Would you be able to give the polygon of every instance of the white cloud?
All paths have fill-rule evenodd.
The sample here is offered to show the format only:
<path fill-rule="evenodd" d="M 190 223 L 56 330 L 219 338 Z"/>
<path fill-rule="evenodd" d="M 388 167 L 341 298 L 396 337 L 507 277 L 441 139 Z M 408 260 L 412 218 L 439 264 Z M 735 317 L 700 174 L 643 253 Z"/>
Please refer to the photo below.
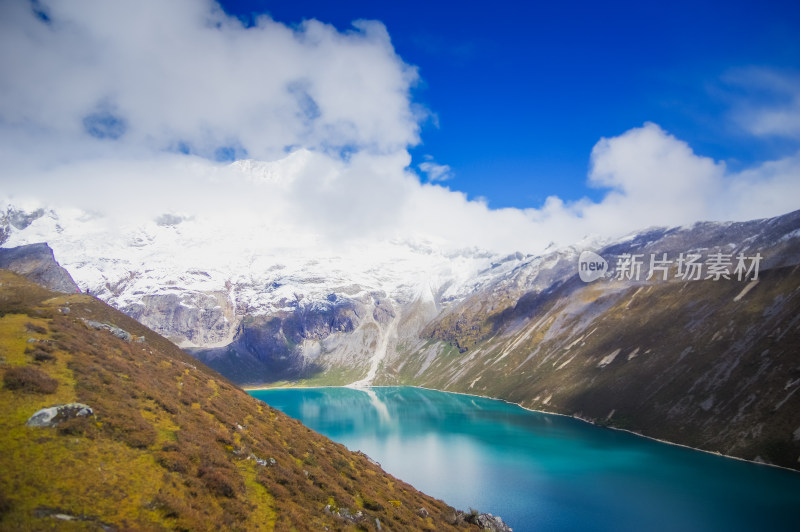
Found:
<path fill-rule="evenodd" d="M 569 205 L 557 198 L 551 197 L 540 210 L 527 211 L 535 223 L 552 229 L 559 237 L 555 241 L 577 239 L 586 234 L 615 235 L 653 225 L 669 226 L 687 224 L 702 220 L 736 221 L 779 215 L 800 208 L 800 154 L 778 161 L 764 163 L 742 172 L 734 173 L 727 171 L 725 164 L 694 153 L 687 144 L 664 131 L 656 124 L 648 123 L 639 128 L 634 128 L 617 137 L 600 140 L 592 150 L 589 184 L 611 189 L 599 203 L 583 200 Z"/>
<path fill-rule="evenodd" d="M 695 155 L 687 144 L 669 135 L 654 124 L 648 123 L 642 127 L 633 129 L 618 137 L 610 139 L 601 139 L 592 150 L 589 183 L 595 186 L 611 188 L 611 192 L 600 205 L 586 206 L 585 215 L 603 217 L 603 223 L 624 225 L 639 219 L 646 220 L 650 224 L 671 224 L 699 220 L 709 215 L 709 203 L 722 184 L 725 171 L 725 166 L 708 158 Z"/>
<path fill-rule="evenodd" d="M 744 220 L 780 214 L 800 208 L 800 154 L 796 154 L 776 161 L 769 161 L 739 173 L 732 177 L 723 191 L 717 197 L 714 219 L 725 219 Z"/>
<path fill-rule="evenodd" d="M 800 73 L 788 73 L 756 68 L 748 68 L 735 70 L 727 74 L 723 81 L 736 90 L 736 104 L 734 107 L 733 118 L 742 129 L 755 136 L 786 137 L 796 140 L 800 137 Z"/>
<path fill-rule="evenodd" d="M 429 182 L 443 181 L 453 178 L 453 173 L 451 167 L 448 165 L 439 164 L 433 161 L 431 157 L 418 165 L 419 169 L 426 175 Z"/>
<path fill-rule="evenodd" d="M 475 246 L 500 251 L 540 252 L 549 242 L 568 244 L 591 234 L 614 236 L 647 226 L 684 224 L 703 219 L 736 220 L 777 215 L 800 207 L 800 155 L 766 163 L 732 174 L 722 162 L 699 156 L 685 143 L 650 123 L 597 143 L 591 154 L 590 185 L 609 190 L 599 203 L 585 199 L 570 203 L 551 196 L 540 209 L 490 209 L 485 201 L 469 201 L 465 195 L 437 184 L 451 173 L 449 166 L 426 160 L 417 167 L 429 177 L 427 184 L 409 170 L 408 146 L 417 144 L 421 117 L 409 94 L 418 73 L 396 55 L 383 25 L 361 21 L 347 33 L 313 20 L 293 29 L 264 17 L 247 30 L 208 1 L 184 0 L 124 3 L 84 0 L 80 2 L 42 2 L 52 22 L 39 21 L 25 2 L 4 2 L 0 7 L 0 149 L 2 192 L 15 198 L 37 197 L 50 204 L 73 205 L 109 215 L 121 224 L 174 212 L 193 219 L 224 218 L 234 231 L 251 227 L 279 227 L 292 237 L 264 237 L 264 241 L 324 242 L 421 236 L 454 248 Z M 224 152 L 257 160 L 230 166 L 208 160 Z M 190 148 L 194 155 L 175 153 L 180 146 Z"/>
<path fill-rule="evenodd" d="M 87 0 L 72 2 L 40 2 L 52 20 L 49 25 L 36 18 L 27 2 L 4 2 L 0 10 L 0 69 L 2 73 L 0 111 L 4 124 L 61 141 L 66 137 L 83 139 L 89 145 L 98 143 L 88 134 L 92 121 L 115 120 L 119 128 L 117 146 L 167 149 L 182 146 L 202 155 L 213 156 L 219 148 L 235 148 L 261 160 L 281 157 L 286 146 L 302 146 L 330 152 L 353 147 L 385 154 L 400 151 L 418 141 L 418 122 L 408 94 L 418 74 L 395 54 L 385 28 L 378 22 L 356 21 L 353 30 L 344 33 L 312 19 L 293 29 L 262 16 L 255 27 L 245 28 L 208 0 L 114 2 Z"/>

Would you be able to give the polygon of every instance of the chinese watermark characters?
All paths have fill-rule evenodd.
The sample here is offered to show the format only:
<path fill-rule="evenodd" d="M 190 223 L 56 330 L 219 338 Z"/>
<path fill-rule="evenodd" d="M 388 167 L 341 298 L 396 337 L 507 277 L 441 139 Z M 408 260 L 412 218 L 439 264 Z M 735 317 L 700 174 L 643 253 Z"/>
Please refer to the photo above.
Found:
<path fill-rule="evenodd" d="M 636 254 L 626 253 L 618 256 L 613 274 L 608 274 L 608 262 L 597 254 L 589 251 L 584 251 L 579 258 L 579 277 L 585 282 L 591 282 L 602 277 L 612 277 L 618 280 L 627 280 L 636 281 L 652 279 L 666 281 L 670 279 L 687 281 L 704 280 L 717 281 L 721 279 L 743 281 L 758 281 L 759 269 L 763 256 L 758 252 L 751 256 L 740 253 L 735 255 L 718 252 L 704 256 L 698 253 L 681 253 L 676 257 L 669 257 L 667 253 Z"/>

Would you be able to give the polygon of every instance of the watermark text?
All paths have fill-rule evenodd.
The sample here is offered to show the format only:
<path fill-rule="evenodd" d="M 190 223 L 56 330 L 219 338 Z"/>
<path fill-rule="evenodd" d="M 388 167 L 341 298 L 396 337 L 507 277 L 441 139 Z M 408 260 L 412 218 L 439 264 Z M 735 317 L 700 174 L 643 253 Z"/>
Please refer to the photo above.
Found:
<path fill-rule="evenodd" d="M 680 253 L 676 256 L 665 253 L 637 254 L 627 253 L 618 255 L 613 273 L 608 273 L 608 261 L 594 252 L 584 250 L 579 257 L 579 275 L 582 281 L 589 282 L 605 277 L 620 280 L 640 281 L 653 279 L 666 281 L 671 279 L 684 281 L 707 280 L 718 281 L 722 279 L 742 281 L 753 281 L 758 280 L 760 264 L 763 258 L 759 252 L 749 256 L 743 253 L 729 254 L 718 252 L 704 256 L 699 253 Z"/>

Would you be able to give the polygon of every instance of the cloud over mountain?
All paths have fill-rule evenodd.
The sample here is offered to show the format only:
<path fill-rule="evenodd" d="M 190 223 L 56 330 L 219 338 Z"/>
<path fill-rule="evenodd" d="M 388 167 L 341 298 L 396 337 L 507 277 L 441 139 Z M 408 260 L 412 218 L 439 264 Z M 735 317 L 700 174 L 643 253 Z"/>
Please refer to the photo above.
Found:
<path fill-rule="evenodd" d="M 410 167 L 409 147 L 420 143 L 420 126 L 427 113 L 412 100 L 411 89 L 418 80 L 417 70 L 397 56 L 386 28 L 378 21 L 357 21 L 345 32 L 312 19 L 291 27 L 262 16 L 249 28 L 210 1 L 141 2 L 122 4 L 86 0 L 79 2 L 4 2 L 0 11 L 0 151 L 3 192 L 14 201 L 32 197 L 52 204 L 71 205 L 117 217 L 120 223 L 172 213 L 220 217 L 234 224 L 253 217 L 280 222 L 290 230 L 335 241 L 365 236 L 379 238 L 425 236 L 448 246 L 478 246 L 501 251 L 541 251 L 549 242 L 568 243 L 589 234 L 613 236 L 644 226 L 681 224 L 703 219 L 744 219 L 775 215 L 795 209 L 800 192 L 800 156 L 766 162 L 739 173 L 728 172 L 724 163 L 695 154 L 688 145 L 650 122 L 614 138 L 601 139 L 592 151 L 588 183 L 607 191 L 600 201 L 583 200 L 567 203 L 552 195 L 540 209 L 495 209 L 440 184 L 451 174 L 445 161 L 419 164 L 427 183 Z M 247 172 L 229 161 L 253 159 Z"/>

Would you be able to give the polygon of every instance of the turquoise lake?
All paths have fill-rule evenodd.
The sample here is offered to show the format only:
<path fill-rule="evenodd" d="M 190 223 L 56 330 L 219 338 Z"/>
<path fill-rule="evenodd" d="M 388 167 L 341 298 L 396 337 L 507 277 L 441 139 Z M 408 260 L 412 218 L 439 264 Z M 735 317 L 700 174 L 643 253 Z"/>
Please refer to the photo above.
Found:
<path fill-rule="evenodd" d="M 533 412 L 501 401 L 407 387 L 387 387 L 362 390 L 341 388 L 287 389 L 254 391 L 250 394 L 353 450 L 361 450 L 380 463 L 386 471 L 459 509 L 473 508 L 499 515 L 516 531 L 800 531 L 800 474 L 753 464 L 656 442 L 626 433 L 600 428 L 567 417 Z"/>

